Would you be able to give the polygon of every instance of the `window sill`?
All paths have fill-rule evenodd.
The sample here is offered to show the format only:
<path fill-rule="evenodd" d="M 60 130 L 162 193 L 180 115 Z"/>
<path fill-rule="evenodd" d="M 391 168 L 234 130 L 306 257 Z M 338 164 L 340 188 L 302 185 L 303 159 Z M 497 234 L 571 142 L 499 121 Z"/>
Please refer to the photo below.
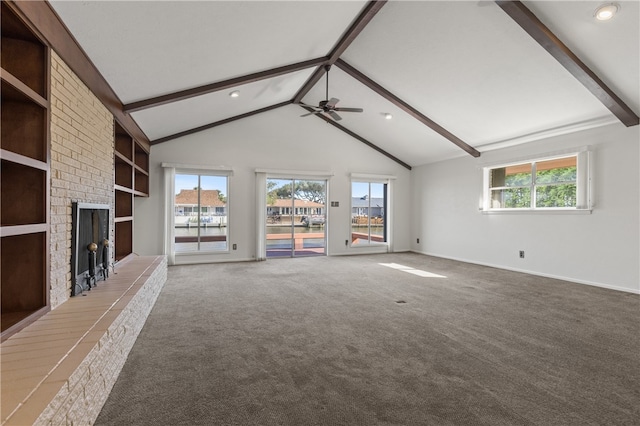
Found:
<path fill-rule="evenodd" d="M 519 215 L 525 215 L 529 214 L 538 215 L 588 215 L 592 213 L 592 209 L 501 209 L 499 210 L 479 210 L 484 215 L 508 215 L 512 214 Z"/>
<path fill-rule="evenodd" d="M 387 242 L 371 242 L 371 243 L 351 244 L 350 243 L 350 248 L 364 248 L 379 247 L 377 248 L 384 247 L 389 247 L 389 243 Z"/>
<path fill-rule="evenodd" d="M 230 250 L 226 249 L 228 250 L 210 251 L 195 251 L 175 252 L 175 256 L 178 257 L 185 257 L 203 255 L 216 255 L 229 254 Z"/>

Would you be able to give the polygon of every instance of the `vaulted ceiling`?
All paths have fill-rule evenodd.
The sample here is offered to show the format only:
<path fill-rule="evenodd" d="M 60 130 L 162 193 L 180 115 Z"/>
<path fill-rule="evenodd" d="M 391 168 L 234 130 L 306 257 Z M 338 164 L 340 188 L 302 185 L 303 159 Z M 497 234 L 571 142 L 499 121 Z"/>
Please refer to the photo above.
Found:
<path fill-rule="evenodd" d="M 628 126 L 637 125 L 640 111 L 640 2 L 618 1 L 619 11 L 610 21 L 596 21 L 593 13 L 602 2 L 579 1 L 391 1 L 387 2 L 347 1 L 51 1 L 53 8 L 123 104 L 125 110 L 154 145 L 276 108 L 293 120 L 325 120 L 407 167 L 464 155 L 479 156 L 482 151 L 527 142 L 549 136 L 615 123 Z M 340 99 L 339 107 L 363 107 L 363 113 L 342 112 L 339 123 L 321 114 L 299 117 L 308 111 L 298 103 L 316 105 L 326 98 L 325 65 L 330 65 L 328 95 Z M 229 97 L 231 91 L 239 91 L 240 97 Z"/>

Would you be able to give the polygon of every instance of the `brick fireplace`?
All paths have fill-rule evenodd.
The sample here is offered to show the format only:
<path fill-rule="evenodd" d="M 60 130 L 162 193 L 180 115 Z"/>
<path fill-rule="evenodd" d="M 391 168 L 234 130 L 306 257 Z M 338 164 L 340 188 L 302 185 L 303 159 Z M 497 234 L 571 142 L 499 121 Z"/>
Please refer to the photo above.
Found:
<path fill-rule="evenodd" d="M 72 201 L 109 205 L 113 213 L 114 205 L 114 121 L 111 114 L 58 56 L 52 50 L 51 61 L 51 202 L 50 220 L 51 224 L 50 237 L 51 241 L 50 298 L 51 308 L 54 309 L 69 298 L 71 294 L 71 259 Z M 114 242 L 114 232 L 113 215 L 110 215 L 110 241 Z M 109 255 L 113 263 L 113 254 Z"/>
<path fill-rule="evenodd" d="M 115 382 L 122 366 L 166 279 L 166 260 L 163 256 L 143 257 L 132 255 L 118 263 L 108 282 L 92 291 L 90 296 L 71 298 L 73 282 L 72 260 L 73 202 L 104 206 L 108 210 L 106 232 L 97 236 L 104 237 L 116 246 L 115 218 L 114 116 L 55 52 L 51 49 L 50 74 L 50 131 L 49 242 L 49 312 L 2 342 L 1 374 L 2 410 L 1 425 L 47 424 L 91 424 L 95 419 Z M 108 250 L 108 263 L 114 265 L 114 250 Z"/>

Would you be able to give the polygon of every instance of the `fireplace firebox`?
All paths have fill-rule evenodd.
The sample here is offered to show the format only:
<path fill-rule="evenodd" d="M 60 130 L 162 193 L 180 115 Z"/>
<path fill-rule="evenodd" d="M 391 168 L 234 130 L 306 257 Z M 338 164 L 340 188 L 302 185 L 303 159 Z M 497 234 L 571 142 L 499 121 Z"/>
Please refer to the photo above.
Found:
<path fill-rule="evenodd" d="M 72 248 L 71 263 L 72 281 L 71 296 L 76 296 L 96 286 L 98 281 L 107 279 L 109 274 L 110 257 L 109 248 L 109 222 L 110 206 L 105 204 L 98 204 L 74 202 L 72 206 L 72 235 L 71 244 Z"/>

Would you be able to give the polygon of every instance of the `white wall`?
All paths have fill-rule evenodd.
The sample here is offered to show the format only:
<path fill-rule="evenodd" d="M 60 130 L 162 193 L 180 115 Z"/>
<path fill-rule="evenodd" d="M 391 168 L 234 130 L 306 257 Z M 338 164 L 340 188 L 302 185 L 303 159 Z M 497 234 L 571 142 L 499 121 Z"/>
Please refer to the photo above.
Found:
<path fill-rule="evenodd" d="M 479 159 L 468 157 L 416 167 L 412 172 L 413 207 L 411 244 L 414 251 L 450 258 L 606 287 L 640 292 L 640 197 L 639 193 L 640 175 L 639 127 L 626 128 L 620 124 L 558 137 L 515 147 L 483 153 Z M 595 206 L 591 215 L 527 214 L 507 214 L 487 215 L 479 212 L 479 201 L 481 197 L 483 166 L 580 146 L 592 145 L 595 152 L 593 183 L 595 194 Z M 525 259 L 519 259 L 518 250 L 525 250 Z"/>
<path fill-rule="evenodd" d="M 410 171 L 379 153 L 315 117 L 299 117 L 304 111 L 296 106 L 288 106 L 240 120 L 175 140 L 152 146 L 150 156 L 150 198 L 136 198 L 134 251 L 140 255 L 162 254 L 164 195 L 162 162 L 232 167 L 234 173 L 229 182 L 230 220 L 229 232 L 230 244 L 237 244 L 237 250 L 200 259 L 208 261 L 254 260 L 256 251 L 256 203 L 255 172 L 256 168 L 315 172 L 326 171 L 333 173 L 328 185 L 329 201 L 339 201 L 341 207 L 328 207 L 328 250 L 331 255 L 377 251 L 372 248 L 345 247 L 345 240 L 350 238 L 350 173 L 362 173 L 392 175 L 398 177 L 393 183 L 392 205 L 393 251 L 405 251 L 410 249 L 409 235 L 410 219 Z"/>

